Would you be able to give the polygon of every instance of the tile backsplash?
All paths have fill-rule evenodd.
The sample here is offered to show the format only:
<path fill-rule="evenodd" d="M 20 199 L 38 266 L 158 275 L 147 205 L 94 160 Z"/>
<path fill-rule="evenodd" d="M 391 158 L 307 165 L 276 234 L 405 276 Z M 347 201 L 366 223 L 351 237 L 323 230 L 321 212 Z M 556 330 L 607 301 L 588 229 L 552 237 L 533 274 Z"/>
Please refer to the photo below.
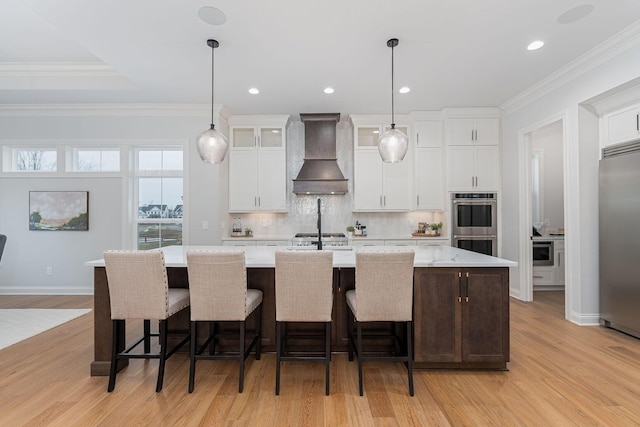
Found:
<path fill-rule="evenodd" d="M 321 198 L 322 232 L 346 232 L 346 226 L 353 225 L 357 221 L 366 226 L 369 236 L 410 235 L 417 227 L 418 222 L 444 222 L 444 212 L 409 212 L 395 213 L 379 212 L 353 213 L 353 131 L 351 126 L 345 119 L 337 123 L 337 162 L 344 175 L 349 180 L 347 195 L 295 195 L 292 190 L 293 184 L 292 179 L 296 177 L 303 163 L 304 155 L 304 124 L 299 121 L 293 121 L 287 131 L 287 204 L 289 208 L 287 213 L 260 213 L 228 214 L 229 234 L 233 218 L 240 218 L 243 228 L 252 228 L 254 236 L 291 236 L 299 232 L 317 232 L 317 199 Z"/>

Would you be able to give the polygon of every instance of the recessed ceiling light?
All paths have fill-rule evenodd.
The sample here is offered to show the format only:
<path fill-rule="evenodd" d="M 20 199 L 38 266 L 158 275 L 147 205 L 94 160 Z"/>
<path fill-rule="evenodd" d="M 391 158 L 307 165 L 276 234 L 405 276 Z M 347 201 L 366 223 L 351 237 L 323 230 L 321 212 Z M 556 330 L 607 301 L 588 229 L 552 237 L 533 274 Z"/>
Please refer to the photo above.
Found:
<path fill-rule="evenodd" d="M 330 94 L 334 93 L 334 89 L 330 87 L 326 87 L 323 92 L 326 94 Z"/>
<path fill-rule="evenodd" d="M 272 133 L 277 133 L 275 134 L 280 133 L 280 131 L 276 129 L 272 129 Z"/>
<path fill-rule="evenodd" d="M 527 46 L 527 50 L 534 51 L 532 50 L 536 50 L 540 48 L 544 45 L 544 42 L 539 40 L 538 40 L 531 43 Z"/>
<path fill-rule="evenodd" d="M 566 24 L 575 22 L 584 18 L 590 14 L 593 10 L 594 6 L 590 4 L 584 4 L 572 8 L 568 10 L 562 14 L 557 18 L 557 22 L 561 24 Z"/>
<path fill-rule="evenodd" d="M 375 130 L 371 133 L 376 134 L 380 133 L 379 132 L 378 130 Z"/>
<path fill-rule="evenodd" d="M 259 90 L 257 88 L 253 87 L 248 90 L 249 93 L 255 95 L 255 94 L 259 94 Z"/>
<path fill-rule="evenodd" d="M 208 6 L 202 6 L 198 11 L 198 15 L 201 20 L 206 23 L 212 25 L 223 25 L 226 21 L 226 15 L 221 10 L 214 7 Z"/>
<path fill-rule="evenodd" d="M 399 93 L 400 93 L 404 94 L 410 92 L 410 88 L 405 86 L 399 89 Z"/>

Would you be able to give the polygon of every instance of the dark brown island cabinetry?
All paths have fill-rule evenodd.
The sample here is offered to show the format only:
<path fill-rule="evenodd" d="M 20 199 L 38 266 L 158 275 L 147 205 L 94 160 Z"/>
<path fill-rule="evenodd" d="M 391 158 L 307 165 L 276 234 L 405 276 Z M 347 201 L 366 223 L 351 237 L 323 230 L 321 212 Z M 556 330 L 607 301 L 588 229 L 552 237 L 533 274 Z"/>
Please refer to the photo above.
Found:
<path fill-rule="evenodd" d="M 508 267 L 500 268 L 475 267 L 469 268 L 431 267 L 415 267 L 414 275 L 414 368 L 506 369 L 506 364 L 509 360 L 509 320 Z M 94 360 L 91 366 L 91 375 L 109 375 L 111 344 L 111 327 L 109 295 L 106 273 L 104 266 L 95 266 L 94 271 Z M 355 269 L 351 267 L 334 268 L 333 288 L 334 298 L 331 347 L 333 352 L 346 352 L 348 348 L 348 318 L 350 314 L 344 295 L 349 290 L 355 288 Z M 273 267 L 247 268 L 248 288 L 260 289 L 263 293 L 262 324 L 262 351 L 275 351 L 275 271 Z M 314 324 L 297 324 L 288 329 L 291 339 L 290 346 L 294 351 L 296 347 L 307 350 L 319 344 L 313 340 L 300 339 L 295 336 L 321 331 L 322 325 Z M 169 287 L 188 287 L 187 267 L 167 267 Z M 387 335 L 394 330 L 394 324 L 387 322 L 368 325 L 365 332 L 370 335 Z M 395 350 L 394 341 L 382 339 L 371 349 L 378 354 Z M 179 329 L 187 328 L 189 319 L 187 313 L 182 313 L 174 320 L 174 328 Z M 223 339 L 219 344 L 222 350 L 228 344 Z M 123 360 L 119 367 L 124 367 L 128 362 Z M 401 336 L 401 331 L 394 331 Z"/>
<path fill-rule="evenodd" d="M 508 268 L 415 268 L 414 275 L 414 358 L 416 368 L 444 368 L 505 369 L 510 356 L 509 351 L 509 297 Z"/>

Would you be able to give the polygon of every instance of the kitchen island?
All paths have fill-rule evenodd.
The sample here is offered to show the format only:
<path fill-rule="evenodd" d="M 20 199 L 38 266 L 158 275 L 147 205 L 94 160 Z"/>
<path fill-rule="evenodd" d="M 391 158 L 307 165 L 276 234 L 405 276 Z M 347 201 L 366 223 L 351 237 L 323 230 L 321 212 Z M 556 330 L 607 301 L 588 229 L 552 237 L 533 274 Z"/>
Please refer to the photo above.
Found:
<path fill-rule="evenodd" d="M 416 368 L 472 368 L 505 369 L 509 358 L 509 267 L 517 266 L 515 262 L 446 246 L 407 247 L 415 252 L 414 271 L 414 359 Z M 191 249 L 238 250 L 245 251 L 248 287 L 261 290 L 263 294 L 262 327 L 262 345 L 264 351 L 275 351 L 275 251 L 287 248 L 271 246 L 252 246 L 233 249 L 221 246 L 171 246 L 163 249 L 170 287 L 188 287 L 186 252 Z M 109 296 L 104 260 L 93 260 L 85 264 L 94 268 L 94 360 L 91 365 L 91 375 L 108 375 L 111 351 L 111 326 Z M 348 246 L 334 251 L 334 300 L 332 330 L 332 352 L 347 352 L 348 341 L 347 318 L 349 313 L 344 294 L 355 287 L 355 251 Z M 186 330 L 189 319 L 187 313 L 178 313 L 176 323 Z M 398 247 L 368 246 L 357 251 L 384 250 L 399 250 Z M 379 324 L 371 332 L 390 328 L 391 324 Z M 318 325 L 295 325 L 307 332 Z M 386 351 L 393 346 L 383 344 L 378 351 Z M 311 344 L 300 341 L 298 345 L 306 347 Z M 125 359 L 120 367 L 126 366 Z"/>

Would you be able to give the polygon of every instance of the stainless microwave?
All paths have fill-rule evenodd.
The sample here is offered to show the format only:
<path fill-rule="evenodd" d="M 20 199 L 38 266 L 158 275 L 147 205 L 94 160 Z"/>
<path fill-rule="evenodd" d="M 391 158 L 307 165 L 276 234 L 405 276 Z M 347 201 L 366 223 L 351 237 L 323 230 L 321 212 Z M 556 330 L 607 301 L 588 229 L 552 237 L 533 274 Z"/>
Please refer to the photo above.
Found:
<path fill-rule="evenodd" d="M 533 266 L 554 266 L 554 241 L 544 241 L 534 240 L 532 244 L 533 251 Z"/>

